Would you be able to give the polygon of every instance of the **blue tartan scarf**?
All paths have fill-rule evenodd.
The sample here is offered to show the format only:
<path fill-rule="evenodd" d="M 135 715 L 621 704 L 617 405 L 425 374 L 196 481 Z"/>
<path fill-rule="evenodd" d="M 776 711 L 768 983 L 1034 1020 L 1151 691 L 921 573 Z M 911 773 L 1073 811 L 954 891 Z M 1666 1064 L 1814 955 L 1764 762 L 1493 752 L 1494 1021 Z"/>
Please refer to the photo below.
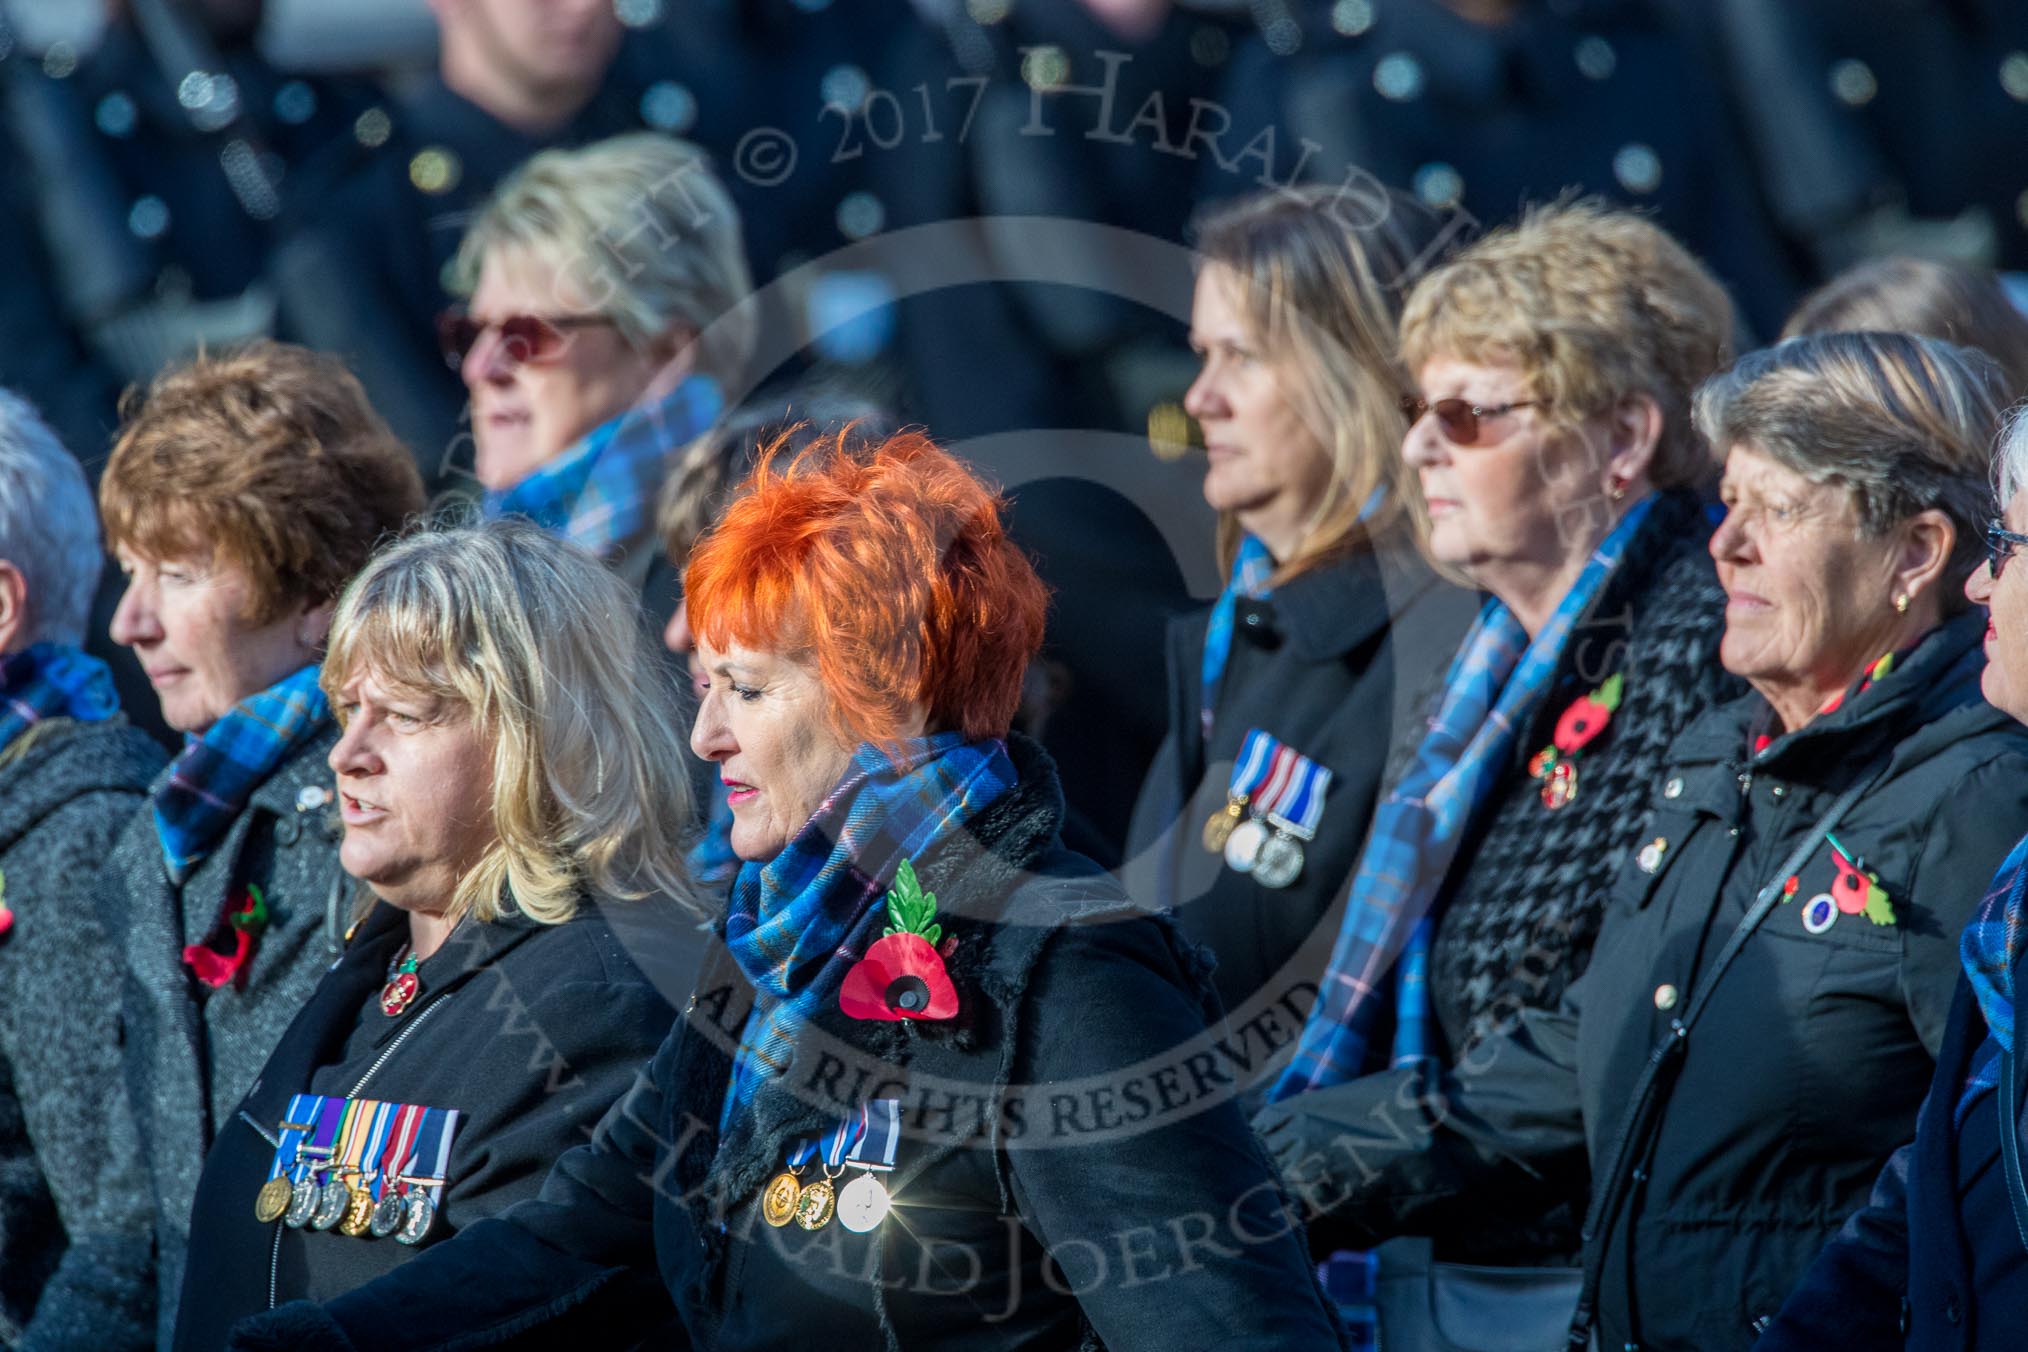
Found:
<path fill-rule="evenodd" d="M 859 747 L 847 772 L 802 829 L 771 862 L 745 862 L 732 883 L 726 923 L 727 950 L 755 988 L 756 1000 L 736 1054 L 721 1120 L 721 1135 L 726 1137 L 765 1081 L 785 1070 L 801 1027 L 827 1001 L 835 1000 L 845 974 L 878 935 L 882 917 L 876 914 L 898 866 L 963 827 L 1018 782 L 1004 742 L 997 739 L 969 741 L 959 732 L 903 741 L 892 759 L 870 743 Z"/>
<path fill-rule="evenodd" d="M 1978 1095 L 1997 1086 L 2000 1052 L 2013 1046 L 2015 1026 L 2013 973 L 2028 939 L 2024 933 L 2023 900 L 2028 888 L 2028 837 L 2021 840 L 2002 863 L 1972 920 L 1961 933 L 1960 960 L 1990 1034 L 1974 1055 L 1971 1068 L 1953 1115 L 1959 1126 Z"/>
<path fill-rule="evenodd" d="M 117 697 L 106 664 L 74 647 L 55 643 L 40 643 L 0 659 L 0 751 L 11 745 L 27 729 L 46 718 L 67 717 L 83 722 L 101 721 L 118 712 Z"/>
<path fill-rule="evenodd" d="M 1652 493 L 1632 506 L 1597 548 L 1540 632 L 1530 641 L 1518 620 L 1498 600 L 1489 600 L 1454 660 L 1427 733 L 1409 767 L 1376 811 L 1373 827 L 1355 872 L 1350 900 L 1321 988 L 1290 1063 L 1271 1092 L 1273 1101 L 1356 1077 L 1364 1072 L 1382 982 L 1392 966 L 1398 973 L 1396 1063 L 1428 1053 L 1427 957 L 1433 904 L 1469 826 L 1513 763 L 1515 742 L 1549 689 L 1570 631 L 1601 592 L 1655 500 Z"/>
<path fill-rule="evenodd" d="M 318 684 L 318 667 L 313 663 L 272 686 L 237 703 L 199 736 L 190 736 L 154 794 L 153 815 L 169 881 L 180 887 L 238 816 L 253 792 L 292 752 L 315 735 L 330 715 L 328 703 Z"/>
<path fill-rule="evenodd" d="M 1214 708 L 1229 659 L 1238 600 L 1242 597 L 1260 599 L 1270 595 L 1267 583 L 1276 565 L 1266 546 L 1255 536 L 1247 534 L 1240 540 L 1228 582 L 1211 609 L 1201 665 L 1201 725 L 1207 741 L 1212 729 Z"/>
<path fill-rule="evenodd" d="M 669 454 L 705 431 L 719 415 L 723 401 L 716 382 L 705 376 L 690 376 L 660 401 L 624 412 L 593 429 L 572 446 L 508 489 L 485 493 L 480 512 L 488 521 L 510 515 L 521 516 L 612 563 L 646 538 Z"/>

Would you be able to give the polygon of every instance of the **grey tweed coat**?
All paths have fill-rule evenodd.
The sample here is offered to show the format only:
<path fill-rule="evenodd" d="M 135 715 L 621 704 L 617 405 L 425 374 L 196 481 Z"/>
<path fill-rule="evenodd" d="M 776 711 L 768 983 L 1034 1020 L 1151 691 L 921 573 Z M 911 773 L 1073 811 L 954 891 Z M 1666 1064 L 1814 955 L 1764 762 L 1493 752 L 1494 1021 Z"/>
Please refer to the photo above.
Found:
<path fill-rule="evenodd" d="M 46 720 L 16 739 L 0 762 L 0 880 L 16 921 L 0 942 L 0 1346 L 40 1349 L 147 1347 L 129 1331 L 152 1310 L 152 1295 L 136 1290 L 134 1275 L 146 1271 L 150 1239 L 143 1180 L 131 1119 L 117 1090 L 116 958 L 92 911 L 92 883 L 116 835 L 140 804 L 164 757 L 155 742 L 120 718 L 90 725 L 66 718 Z"/>
<path fill-rule="evenodd" d="M 342 833 L 330 803 L 308 804 L 302 790 L 333 787 L 326 758 L 338 734 L 329 721 L 315 737 L 284 761 L 250 797 L 246 809 L 179 891 L 168 880 L 150 809 L 137 812 L 120 835 L 102 877 L 98 896 L 106 929 L 123 941 L 122 1062 L 151 1186 L 157 1254 L 158 1329 L 165 1344 L 174 1321 L 197 1181 L 217 1126 L 245 1096 L 281 1035 L 341 950 L 349 891 L 336 854 Z M 261 887 L 271 919 L 240 982 L 206 992 L 181 962 L 182 949 L 209 935 L 229 900 L 237 901 L 250 883 Z"/>

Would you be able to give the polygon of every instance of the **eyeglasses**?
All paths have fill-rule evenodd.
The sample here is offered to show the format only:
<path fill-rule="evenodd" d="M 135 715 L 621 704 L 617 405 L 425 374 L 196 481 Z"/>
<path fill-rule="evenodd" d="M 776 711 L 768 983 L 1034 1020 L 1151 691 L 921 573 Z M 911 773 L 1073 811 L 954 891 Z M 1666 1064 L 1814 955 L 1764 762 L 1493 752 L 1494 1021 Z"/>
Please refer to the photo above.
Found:
<path fill-rule="evenodd" d="M 2013 532 L 2006 529 L 1996 520 L 1989 523 L 1985 531 L 1990 576 L 1997 581 L 2008 561 L 2019 548 L 2028 547 L 2028 535 Z"/>
<path fill-rule="evenodd" d="M 569 330 L 613 324 L 612 318 L 602 315 L 545 315 L 517 314 L 490 321 L 477 319 L 460 309 L 448 310 L 438 318 L 438 336 L 443 357 L 453 369 L 460 369 L 468 355 L 490 329 L 499 333 L 505 358 L 513 364 L 550 362 L 558 359 L 567 344 Z"/>
<path fill-rule="evenodd" d="M 1481 406 L 1460 398 L 1448 398 L 1431 401 L 1416 395 L 1402 395 L 1399 405 L 1412 426 L 1427 414 L 1433 414 L 1445 439 L 1458 447 L 1479 446 L 1482 429 L 1479 420 L 1504 415 L 1520 408 L 1547 406 L 1547 400 L 1522 400 L 1494 406 Z"/>

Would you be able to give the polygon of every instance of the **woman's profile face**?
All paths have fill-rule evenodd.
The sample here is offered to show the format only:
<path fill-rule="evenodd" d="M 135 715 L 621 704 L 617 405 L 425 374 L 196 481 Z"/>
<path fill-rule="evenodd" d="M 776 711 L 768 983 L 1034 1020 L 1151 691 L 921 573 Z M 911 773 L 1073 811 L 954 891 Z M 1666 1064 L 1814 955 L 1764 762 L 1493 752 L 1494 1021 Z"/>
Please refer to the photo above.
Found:
<path fill-rule="evenodd" d="M 634 347 L 613 324 L 600 322 L 558 328 L 554 350 L 531 351 L 488 327 L 466 355 L 459 371 L 470 394 L 476 477 L 490 490 L 511 488 L 602 424 L 643 400 L 663 363 Z M 474 320 L 494 326 L 517 316 L 570 320 L 597 317 L 595 307 L 554 268 L 510 252 L 485 259 L 466 311 Z"/>
<path fill-rule="evenodd" d="M 368 670 L 354 674 L 340 689 L 334 705 L 344 731 L 327 758 L 336 776 L 344 835 L 339 861 L 348 874 L 368 884 L 380 898 L 401 909 L 435 914 L 448 906 L 460 880 L 499 838 L 493 814 L 493 760 L 491 744 L 466 706 L 404 689 Z"/>
<path fill-rule="evenodd" d="M 113 641 L 132 649 L 158 696 L 164 721 L 179 732 L 201 734 L 239 702 L 271 686 L 315 660 L 328 616 L 324 607 L 290 613 L 262 625 L 247 620 L 253 590 L 244 570 L 209 555 L 186 554 L 158 560 L 144 557 L 122 547 L 116 554 L 128 583 L 109 625 Z"/>
<path fill-rule="evenodd" d="M 1840 485 L 1813 483 L 1798 472 L 1742 444 L 1729 449 L 1719 495 L 1728 512 L 1709 545 L 1727 599 L 1726 626 L 1719 655 L 1727 670 L 1757 684 L 1811 683 L 1827 689 L 1842 686 L 1866 664 L 1882 656 L 1893 630 L 1894 551 L 1890 541 L 1866 539 L 1851 493 Z"/>
<path fill-rule="evenodd" d="M 1274 517 L 1300 527 L 1324 500 L 1333 475 L 1329 456 L 1317 435 L 1305 424 L 1286 391 L 1286 375 L 1266 359 L 1239 303 L 1241 281 L 1226 267 L 1212 263 L 1202 269 L 1196 281 L 1189 342 L 1201 359 L 1200 371 L 1185 395 L 1185 409 L 1202 427 L 1209 462 L 1202 492 L 1214 510 Z"/>
<path fill-rule="evenodd" d="M 2010 551 L 1995 578 L 1990 564 L 1982 564 L 1973 571 L 1966 585 L 1966 595 L 1973 603 L 1989 608 L 1988 626 L 1984 642 L 1987 663 L 1982 678 L 1982 691 L 1989 702 L 2020 721 L 2028 722 L 2028 565 Z M 2017 491 L 2005 507 L 2002 525 L 2015 534 L 2028 534 L 2028 489 Z"/>
<path fill-rule="evenodd" d="M 1582 437 L 1546 420 L 1544 408 L 1527 402 L 1535 397 L 1529 375 L 1515 362 L 1471 362 L 1440 354 L 1425 362 L 1417 374 L 1421 396 L 1431 403 L 1456 398 L 1483 410 L 1471 444 L 1452 443 L 1435 415 L 1426 414 L 1408 428 L 1403 454 L 1417 473 L 1430 516 L 1429 548 L 1434 557 L 1498 591 L 1502 574 L 1556 572 L 1576 551 L 1588 551 L 1600 534 L 1592 527 L 1608 504 L 1603 488 L 1603 455 L 1593 451 Z"/>
<path fill-rule="evenodd" d="M 747 861 L 771 860 L 804 827 L 851 764 L 854 747 L 831 728 L 827 716 L 831 699 L 813 666 L 782 655 L 731 645 L 721 651 L 699 636 L 695 648 L 707 679 L 691 739 L 693 752 L 717 766 L 734 820 L 729 841 L 736 856 Z"/>

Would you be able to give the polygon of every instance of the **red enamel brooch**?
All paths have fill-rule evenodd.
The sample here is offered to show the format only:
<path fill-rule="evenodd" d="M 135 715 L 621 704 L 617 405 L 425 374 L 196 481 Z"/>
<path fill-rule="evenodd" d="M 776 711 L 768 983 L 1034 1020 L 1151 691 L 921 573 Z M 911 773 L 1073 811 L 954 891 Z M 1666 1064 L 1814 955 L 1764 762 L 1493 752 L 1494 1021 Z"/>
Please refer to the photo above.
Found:
<path fill-rule="evenodd" d="M 1552 745 L 1541 750 L 1529 761 L 1529 775 L 1543 782 L 1541 798 L 1546 808 L 1559 809 L 1575 798 L 1578 784 L 1577 761 L 1586 747 L 1605 731 L 1622 700 L 1624 678 L 1616 672 L 1594 691 L 1574 701 L 1562 714 L 1554 731 Z"/>
<path fill-rule="evenodd" d="M 936 898 L 922 889 L 911 862 L 902 860 L 884 904 L 888 923 L 882 935 L 847 973 L 839 993 L 839 1008 L 850 1017 L 868 1020 L 942 1020 L 954 1017 L 958 1009 L 957 997 L 937 945 L 942 936 L 941 926 L 935 923 Z"/>

